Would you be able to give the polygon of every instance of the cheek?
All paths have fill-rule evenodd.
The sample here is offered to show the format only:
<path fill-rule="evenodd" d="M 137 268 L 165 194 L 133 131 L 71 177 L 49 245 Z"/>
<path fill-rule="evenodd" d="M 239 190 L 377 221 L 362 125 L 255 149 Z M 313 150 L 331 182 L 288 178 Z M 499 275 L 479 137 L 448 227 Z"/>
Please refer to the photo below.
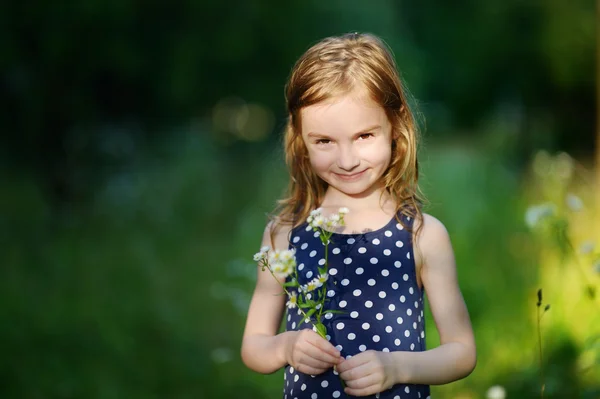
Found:
<path fill-rule="evenodd" d="M 328 170 L 334 161 L 332 154 L 324 152 L 309 152 L 310 163 L 314 170 L 318 172 Z"/>

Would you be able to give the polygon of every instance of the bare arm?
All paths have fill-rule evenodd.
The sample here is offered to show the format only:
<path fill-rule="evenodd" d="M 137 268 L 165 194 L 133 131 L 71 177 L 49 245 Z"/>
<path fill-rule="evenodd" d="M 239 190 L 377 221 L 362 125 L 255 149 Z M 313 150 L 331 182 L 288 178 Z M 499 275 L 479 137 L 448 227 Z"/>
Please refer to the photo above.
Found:
<path fill-rule="evenodd" d="M 421 233 L 415 241 L 415 259 L 422 264 L 421 277 L 440 337 L 440 347 L 422 352 L 395 352 L 391 354 L 394 360 L 396 382 L 434 385 L 448 383 L 465 377 L 471 373 L 476 363 L 476 347 L 470 320 L 466 306 L 458 285 L 454 255 L 448 234 L 443 224 L 433 217 L 425 214 L 423 220 L 424 224 Z"/>
<path fill-rule="evenodd" d="M 285 366 L 286 362 L 284 351 L 285 343 L 291 332 L 277 334 L 279 329 L 285 306 L 286 298 L 282 293 L 282 288 L 268 270 L 263 271 L 257 265 L 257 281 L 254 293 L 250 304 L 243 336 L 241 351 L 241 357 L 246 366 L 255 371 L 267 374 L 272 373 Z M 261 246 L 267 246 L 278 249 L 288 249 L 287 235 L 290 230 L 281 228 L 274 238 L 275 244 L 270 241 L 270 226 L 266 227 Z"/>

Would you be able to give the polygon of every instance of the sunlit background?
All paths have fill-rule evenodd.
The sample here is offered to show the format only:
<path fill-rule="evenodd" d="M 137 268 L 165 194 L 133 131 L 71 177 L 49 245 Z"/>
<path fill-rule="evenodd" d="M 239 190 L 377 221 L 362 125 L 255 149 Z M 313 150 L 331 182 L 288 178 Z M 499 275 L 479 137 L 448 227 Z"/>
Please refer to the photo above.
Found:
<path fill-rule="evenodd" d="M 353 31 L 377 33 L 391 46 L 422 122 L 421 185 L 430 202 L 427 211 L 445 222 L 453 240 L 462 290 L 469 308 L 478 344 L 478 367 L 467 379 L 433 389 L 433 399 L 522 398 L 546 397 L 600 399 L 600 171 L 596 137 L 598 14 L 594 0 L 382 1 L 178 1 L 84 0 L 76 2 L 6 2 L 0 9 L 1 168 L 0 223 L 0 398 L 280 398 L 284 374 L 261 375 L 244 368 L 239 352 L 246 312 L 256 276 L 252 256 L 259 247 L 264 224 L 286 184 L 280 133 L 285 122 L 283 87 L 294 61 L 312 44 L 323 37 Z M 428 346 L 439 343 L 432 318 L 428 315 Z"/>

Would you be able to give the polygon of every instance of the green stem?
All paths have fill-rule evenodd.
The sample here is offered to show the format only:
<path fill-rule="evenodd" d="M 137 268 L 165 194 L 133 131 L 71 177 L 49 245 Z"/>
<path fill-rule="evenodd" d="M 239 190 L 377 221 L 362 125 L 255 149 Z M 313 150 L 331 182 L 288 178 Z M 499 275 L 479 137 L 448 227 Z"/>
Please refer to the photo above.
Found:
<path fill-rule="evenodd" d="M 543 359 L 542 345 L 541 334 L 541 318 L 540 309 L 541 303 L 537 308 L 537 321 L 538 339 L 539 349 L 540 367 L 541 389 L 541 398 L 543 399 L 544 395 L 545 385 L 544 368 Z"/>

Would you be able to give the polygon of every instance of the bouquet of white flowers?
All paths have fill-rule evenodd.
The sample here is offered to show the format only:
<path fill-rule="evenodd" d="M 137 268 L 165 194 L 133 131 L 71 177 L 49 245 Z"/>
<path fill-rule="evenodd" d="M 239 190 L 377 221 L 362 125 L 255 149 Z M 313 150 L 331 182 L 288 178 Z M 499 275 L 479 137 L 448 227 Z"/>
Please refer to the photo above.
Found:
<path fill-rule="evenodd" d="M 322 215 L 322 210 L 319 208 L 312 211 L 307 220 L 310 227 L 318 233 L 321 241 L 325 247 L 325 262 L 322 266 L 318 266 L 318 275 L 306 284 L 300 285 L 296 266 L 295 249 L 283 250 L 273 250 L 269 247 L 264 247 L 254 255 L 254 260 L 259 263 L 263 271 L 267 268 L 280 284 L 285 294 L 288 298 L 287 307 L 291 309 L 297 307 L 304 317 L 306 323 L 311 323 L 315 331 L 326 340 L 327 332 L 326 328 L 322 322 L 322 318 L 328 313 L 343 313 L 332 309 L 325 310 L 325 302 L 328 301 L 326 294 L 326 283 L 329 277 L 328 270 L 328 246 L 335 229 L 344 225 L 344 217 L 348 212 L 348 208 L 340 208 L 337 213 L 326 217 Z M 290 276 L 291 280 L 285 281 Z M 281 282 L 282 278 L 285 282 Z"/>

